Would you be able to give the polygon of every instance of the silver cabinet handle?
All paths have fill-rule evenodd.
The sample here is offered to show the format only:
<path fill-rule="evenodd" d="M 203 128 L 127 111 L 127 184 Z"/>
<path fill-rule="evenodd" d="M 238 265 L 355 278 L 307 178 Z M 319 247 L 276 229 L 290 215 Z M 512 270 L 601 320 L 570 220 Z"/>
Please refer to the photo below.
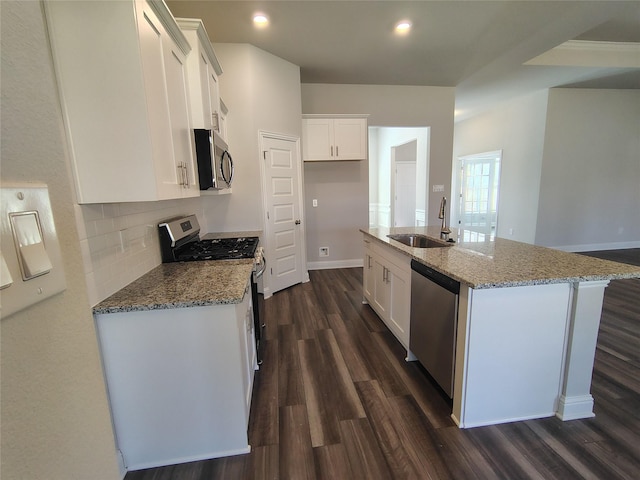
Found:
<path fill-rule="evenodd" d="M 371 269 L 372 265 L 371 266 L 371 261 L 372 257 L 369 255 L 367 255 L 368 265 L 368 269 Z"/>
<path fill-rule="evenodd" d="M 336 157 L 339 157 L 339 154 L 338 147 L 336 144 Z"/>
<path fill-rule="evenodd" d="M 184 168 L 182 162 L 180 162 L 177 166 L 177 167 L 179 170 L 180 177 L 180 181 L 179 185 L 184 188 L 185 187 L 185 183 Z"/>
<path fill-rule="evenodd" d="M 332 158 L 333 156 L 333 146 L 331 146 L 330 149 L 331 149 L 331 153 L 330 154 Z"/>

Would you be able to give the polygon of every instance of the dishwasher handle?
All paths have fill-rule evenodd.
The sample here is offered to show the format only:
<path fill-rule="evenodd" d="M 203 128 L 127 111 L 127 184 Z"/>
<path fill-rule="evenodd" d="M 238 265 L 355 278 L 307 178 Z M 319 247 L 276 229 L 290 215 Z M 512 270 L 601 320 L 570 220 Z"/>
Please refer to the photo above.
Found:
<path fill-rule="evenodd" d="M 449 291 L 457 295 L 460 290 L 460 283 L 457 281 L 415 260 L 411 260 L 411 269 L 421 275 L 425 277 Z"/>

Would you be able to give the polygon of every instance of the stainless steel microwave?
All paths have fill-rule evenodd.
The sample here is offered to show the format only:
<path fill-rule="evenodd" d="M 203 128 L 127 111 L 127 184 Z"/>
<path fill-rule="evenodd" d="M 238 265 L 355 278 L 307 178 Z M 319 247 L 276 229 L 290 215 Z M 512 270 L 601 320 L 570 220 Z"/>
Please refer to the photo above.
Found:
<path fill-rule="evenodd" d="M 194 138 L 197 161 L 200 190 L 208 190 L 223 189 L 231 187 L 234 171 L 233 160 L 228 150 L 228 146 L 216 131 L 204 129 L 194 129 Z"/>

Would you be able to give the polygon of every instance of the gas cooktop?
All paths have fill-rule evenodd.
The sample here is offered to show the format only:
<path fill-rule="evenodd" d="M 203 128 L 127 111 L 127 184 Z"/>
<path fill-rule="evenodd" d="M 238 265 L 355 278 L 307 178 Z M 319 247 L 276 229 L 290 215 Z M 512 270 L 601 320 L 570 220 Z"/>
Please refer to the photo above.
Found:
<path fill-rule="evenodd" d="M 225 238 L 206 240 L 198 240 L 190 242 L 176 249 L 174 253 L 176 261 L 218 260 L 239 259 L 243 259 L 254 258 L 259 241 L 258 237 L 242 237 L 238 238 Z"/>

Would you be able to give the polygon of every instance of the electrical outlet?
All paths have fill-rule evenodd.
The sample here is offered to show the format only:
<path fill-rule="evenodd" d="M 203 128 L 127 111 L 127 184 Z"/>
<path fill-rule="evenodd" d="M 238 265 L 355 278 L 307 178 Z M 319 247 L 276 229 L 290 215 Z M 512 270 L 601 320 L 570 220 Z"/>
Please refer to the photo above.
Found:
<path fill-rule="evenodd" d="M 313 207 L 317 207 L 318 206 L 318 202 L 317 199 L 313 199 L 312 201 L 312 205 Z"/>
<path fill-rule="evenodd" d="M 322 257 L 328 257 L 329 255 L 329 247 L 320 247 L 319 250 L 319 256 Z"/>

